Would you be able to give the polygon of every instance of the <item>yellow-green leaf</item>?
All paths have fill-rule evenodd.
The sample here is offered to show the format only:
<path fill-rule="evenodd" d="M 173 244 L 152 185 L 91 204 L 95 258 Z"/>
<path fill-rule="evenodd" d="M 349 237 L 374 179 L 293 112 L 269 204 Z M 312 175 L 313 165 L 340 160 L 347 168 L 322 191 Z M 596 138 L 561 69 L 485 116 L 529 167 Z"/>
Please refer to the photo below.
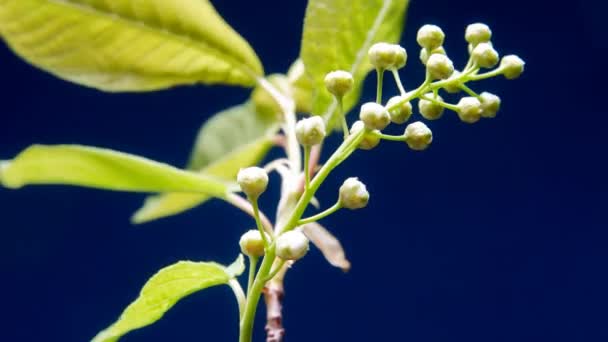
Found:
<path fill-rule="evenodd" d="M 313 99 L 312 110 L 314 114 L 323 115 L 330 123 L 335 124 L 333 117 L 336 111 L 337 103 L 325 88 L 323 81 L 326 74 L 335 70 L 346 70 L 353 74 L 355 81 L 355 86 L 353 91 L 345 97 L 345 106 L 347 110 L 351 108 L 358 102 L 362 83 L 372 67 L 368 59 L 367 53 L 372 44 L 379 42 L 399 42 L 403 28 L 405 12 L 409 0 L 309 0 L 306 13 L 300 57 L 313 84 Z"/>
<path fill-rule="evenodd" d="M 145 91 L 165 88 L 177 85 L 198 83 L 213 84 L 218 83 L 249 86 L 255 84 L 255 78 L 263 74 L 262 67 L 255 53 L 244 39 L 237 34 L 219 15 L 208 0 L 0 0 L 0 34 L 14 51 L 29 62 L 65 80 L 106 91 Z"/>
<path fill-rule="evenodd" d="M 244 269 L 242 254 L 233 265 L 227 267 L 211 262 L 200 262 L 182 261 L 161 270 L 152 277 L 144 286 L 138 298 L 125 309 L 118 321 L 93 338 L 92 342 L 112 342 L 117 341 L 124 335 L 131 331 L 150 325 L 158 320 L 181 299 L 195 292 L 217 285 L 228 284 L 230 280 L 242 273 Z"/>
<path fill-rule="evenodd" d="M 156 162 L 145 158 L 107 149 L 75 145 L 57 145 L 53 146 L 33 145 L 22 152 L 12 161 L 3 162 L 0 172 L 0 181 L 4 187 L 17 188 L 31 184 L 51 184 L 72 185 L 119 191 L 148 192 L 195 192 L 220 197 L 225 195 L 229 190 L 228 183 L 207 175 L 203 175 L 193 172 L 181 170 L 167 164 Z"/>
<path fill-rule="evenodd" d="M 257 113 L 252 103 L 248 102 L 241 105 L 230 108 L 217 114 L 204 124 L 200 131 L 194 147 L 189 165 L 189 169 L 198 170 L 203 174 L 216 177 L 228 182 L 234 181 L 240 168 L 256 165 L 266 154 L 272 146 L 272 135 L 278 130 L 273 116 Z M 202 204 L 213 197 L 212 195 L 185 193 L 166 193 L 148 197 L 142 207 L 132 216 L 132 222 L 138 224 L 181 213 Z"/>

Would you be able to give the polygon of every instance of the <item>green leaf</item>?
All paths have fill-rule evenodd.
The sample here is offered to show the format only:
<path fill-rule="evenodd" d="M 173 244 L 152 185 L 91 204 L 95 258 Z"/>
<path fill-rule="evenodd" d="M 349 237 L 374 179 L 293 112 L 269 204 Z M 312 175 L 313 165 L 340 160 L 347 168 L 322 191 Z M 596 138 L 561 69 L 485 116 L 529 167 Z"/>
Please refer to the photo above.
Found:
<path fill-rule="evenodd" d="M 16 189 L 28 184 L 56 184 L 81 186 L 120 191 L 147 192 L 171 191 L 180 192 L 194 192 L 221 197 L 229 191 L 228 183 L 213 177 L 192 172 L 178 169 L 169 165 L 157 162 L 141 157 L 106 149 L 74 145 L 58 145 L 54 146 L 34 145 L 21 152 L 15 159 L 3 163 L 1 168 L 0 181 L 4 187 Z"/>
<path fill-rule="evenodd" d="M 189 169 L 198 170 L 203 174 L 213 176 L 228 182 L 234 181 L 240 168 L 256 165 L 267 153 L 272 146 L 272 137 L 278 128 L 274 116 L 269 116 L 255 112 L 254 105 L 250 102 L 241 105 L 230 108 L 217 114 L 202 126 L 196 141 L 189 164 Z M 143 206 L 132 216 L 132 222 L 138 224 L 169 216 L 178 214 L 202 204 L 214 196 L 203 194 L 181 193 L 166 193 L 147 198 Z"/>
<path fill-rule="evenodd" d="M 304 61 L 305 68 L 312 82 L 314 91 L 312 108 L 313 114 L 324 115 L 331 125 L 335 125 L 334 117 L 337 107 L 337 103 L 325 88 L 323 80 L 326 74 L 335 70 L 344 70 L 349 71 L 353 74 L 355 81 L 355 86 L 353 91 L 345 97 L 345 111 L 350 110 L 359 100 L 363 80 L 372 68 L 369 62 L 367 53 L 372 44 L 379 42 L 399 42 L 404 23 L 404 16 L 409 0 L 309 0 L 306 12 L 300 58 Z"/>
<path fill-rule="evenodd" d="M 112 342 L 117 341 L 124 335 L 131 331 L 150 325 L 158 320 L 181 299 L 193 293 L 210 287 L 229 283 L 229 281 L 243 272 L 245 268 L 242 255 L 231 265 L 227 267 L 211 262 L 200 262 L 182 261 L 161 270 L 157 273 L 146 283 L 137 299 L 128 306 L 116 322 L 93 338 L 92 342 Z"/>
<path fill-rule="evenodd" d="M 65 80 L 106 91 L 144 91 L 161 89 L 177 85 L 201 83 L 209 84 L 254 85 L 256 77 L 263 75 L 263 69 L 254 51 L 218 14 L 208 0 L 0 0 L 0 33 L 14 51 L 29 62 Z"/>

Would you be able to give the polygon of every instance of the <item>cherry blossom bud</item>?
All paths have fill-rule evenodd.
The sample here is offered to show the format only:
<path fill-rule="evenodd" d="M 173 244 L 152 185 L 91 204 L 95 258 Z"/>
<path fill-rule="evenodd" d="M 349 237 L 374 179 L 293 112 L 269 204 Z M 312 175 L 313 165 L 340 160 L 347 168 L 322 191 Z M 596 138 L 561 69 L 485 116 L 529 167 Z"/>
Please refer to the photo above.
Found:
<path fill-rule="evenodd" d="M 258 230 L 250 230 L 241 236 L 239 243 L 242 253 L 250 257 L 258 257 L 263 256 L 265 252 L 264 243 L 262 236 Z M 269 240 L 269 236 L 265 232 L 267 240 Z"/>
<path fill-rule="evenodd" d="M 449 93 L 459 93 L 461 90 L 460 85 L 463 83 L 457 78 L 459 78 L 461 74 L 459 71 L 455 70 L 451 77 L 448 79 L 448 83 L 444 84 L 444 89 Z"/>
<path fill-rule="evenodd" d="M 488 92 L 484 92 L 480 94 L 479 99 L 481 103 L 482 112 L 481 116 L 485 118 L 494 118 L 500 108 L 501 103 L 501 99 L 497 96 Z"/>
<path fill-rule="evenodd" d="M 404 67 L 406 65 L 408 56 L 406 50 L 402 47 L 398 45 L 394 44 L 393 47 L 395 55 L 395 61 L 393 66 L 392 69 L 400 69 Z"/>
<path fill-rule="evenodd" d="M 365 150 L 370 150 L 377 146 L 380 142 L 381 138 L 379 136 L 375 135 L 371 132 L 366 132 L 363 138 L 358 147 L 359 148 Z M 350 133 L 353 134 L 365 129 L 365 124 L 359 120 L 354 123 L 350 129 Z M 379 132 L 377 129 L 375 132 Z"/>
<path fill-rule="evenodd" d="M 465 40 L 469 43 L 475 46 L 480 43 L 484 43 L 490 41 L 492 34 L 491 30 L 486 24 L 480 23 L 475 23 L 467 26 L 465 33 Z"/>
<path fill-rule="evenodd" d="M 458 115 L 461 121 L 468 123 L 473 123 L 477 122 L 481 118 L 482 108 L 481 102 L 475 97 L 463 97 L 457 105 L 458 109 Z"/>
<path fill-rule="evenodd" d="M 407 58 L 407 54 L 405 49 L 399 45 L 386 43 L 375 43 L 369 50 L 368 55 L 371 63 L 377 70 L 383 70 L 398 69 L 406 65 Z"/>
<path fill-rule="evenodd" d="M 514 79 L 519 77 L 523 72 L 525 63 L 522 59 L 515 55 L 510 55 L 503 57 L 500 66 L 504 70 L 503 72 L 504 76 L 508 79 Z"/>
<path fill-rule="evenodd" d="M 418 102 L 418 106 L 420 114 L 427 120 L 436 120 L 442 117 L 444 111 L 444 107 L 431 101 L 420 98 Z M 443 98 L 437 94 L 437 98 L 433 93 L 427 93 L 424 97 L 436 99 L 443 102 Z"/>
<path fill-rule="evenodd" d="M 443 45 L 445 35 L 441 28 L 435 25 L 427 25 L 422 26 L 418 31 L 417 36 L 417 41 L 420 46 L 429 50 L 433 50 Z"/>
<path fill-rule="evenodd" d="M 360 209 L 366 207 L 369 201 L 370 196 L 368 190 L 367 192 L 366 186 L 355 177 L 352 177 L 345 180 L 339 190 L 339 200 L 342 207 L 353 210 L 356 209 Z"/>
<path fill-rule="evenodd" d="M 411 102 L 407 101 L 408 102 L 404 102 L 395 108 L 391 110 L 389 110 L 389 114 L 392 122 L 397 124 L 401 124 L 406 122 L 410 118 L 412 114 L 412 106 Z M 385 108 L 389 109 L 395 105 L 403 100 L 405 98 L 402 96 L 395 96 L 390 99 L 387 104 Z"/>
<path fill-rule="evenodd" d="M 352 89 L 354 82 L 352 74 L 346 71 L 338 70 L 339 71 L 334 71 L 327 74 L 324 80 L 325 85 L 329 92 L 335 96 L 341 98 Z"/>
<path fill-rule="evenodd" d="M 412 150 L 421 151 L 426 149 L 431 144 L 433 139 L 432 132 L 423 122 L 418 121 L 410 124 L 406 128 L 404 134 L 405 140 L 407 144 Z"/>
<path fill-rule="evenodd" d="M 419 57 L 423 65 L 426 65 L 428 61 L 429 56 L 433 54 L 438 54 L 447 55 L 445 50 L 443 46 L 441 46 L 429 52 L 430 51 L 424 48 L 421 48 Z"/>
<path fill-rule="evenodd" d="M 471 54 L 474 62 L 479 66 L 485 68 L 492 68 L 497 64 L 499 60 L 499 56 L 497 52 L 490 44 L 486 43 L 479 43 L 473 50 Z"/>
<path fill-rule="evenodd" d="M 377 103 L 373 102 L 369 102 L 362 105 L 360 112 L 360 118 L 364 123 L 367 128 L 373 130 L 381 130 L 385 128 L 389 124 L 391 119 L 389 114 L 385 107 Z"/>
<path fill-rule="evenodd" d="M 322 142 L 326 135 L 326 131 L 325 124 L 323 120 L 320 116 L 313 116 L 300 120 L 296 125 L 296 136 L 299 143 L 304 146 L 311 146 L 316 145 Z"/>
<path fill-rule="evenodd" d="M 436 79 L 447 79 L 452 75 L 454 71 L 454 67 L 453 63 L 446 55 L 438 54 L 432 54 L 429 58 L 427 62 L 426 66 L 431 78 Z"/>
<path fill-rule="evenodd" d="M 276 255 L 280 258 L 284 260 L 298 260 L 305 256 L 309 249 L 309 239 L 301 232 L 297 230 L 293 230 L 284 233 L 276 239 Z"/>
<path fill-rule="evenodd" d="M 267 172 L 263 169 L 258 167 L 248 167 L 240 170 L 237 176 L 237 182 L 240 186 L 242 191 L 249 197 L 256 198 L 266 190 L 268 183 L 268 176 Z"/>

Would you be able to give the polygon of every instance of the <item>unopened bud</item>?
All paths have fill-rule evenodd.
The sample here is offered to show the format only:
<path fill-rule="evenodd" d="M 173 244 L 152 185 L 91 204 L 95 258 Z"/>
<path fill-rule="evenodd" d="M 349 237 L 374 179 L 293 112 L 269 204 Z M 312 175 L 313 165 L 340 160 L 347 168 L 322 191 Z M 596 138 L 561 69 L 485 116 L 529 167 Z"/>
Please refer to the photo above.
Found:
<path fill-rule="evenodd" d="M 494 118 L 500 108 L 501 103 L 501 99 L 497 96 L 488 92 L 484 92 L 480 94 L 479 99 L 481 103 L 482 113 L 481 111 L 481 116 L 485 118 Z"/>
<path fill-rule="evenodd" d="M 392 107 L 401 102 L 405 98 L 402 96 L 396 96 L 391 98 L 388 102 L 386 106 L 389 110 L 389 114 L 392 122 L 397 124 L 401 124 L 406 122 L 411 117 L 412 113 L 412 106 L 411 102 L 407 101 L 400 104 L 392 110 Z"/>
<path fill-rule="evenodd" d="M 322 142 L 326 135 L 326 131 L 325 124 L 323 120 L 320 116 L 313 116 L 308 118 L 303 119 L 297 122 L 296 127 L 296 136 L 299 143 L 304 146 L 311 146 L 316 145 Z"/>
<path fill-rule="evenodd" d="M 417 36 L 417 41 L 420 46 L 429 50 L 433 50 L 443 45 L 445 35 L 441 28 L 435 25 L 427 25 L 422 26 L 418 31 Z"/>
<path fill-rule="evenodd" d="M 486 24 L 480 23 L 475 23 L 467 26 L 465 33 L 465 40 L 469 43 L 475 46 L 480 43 L 484 43 L 490 41 L 492 34 L 491 30 Z"/>
<path fill-rule="evenodd" d="M 342 207 L 353 210 L 362 208 L 366 207 L 369 201 L 370 194 L 367 190 L 365 185 L 355 177 L 352 177 L 345 180 L 339 190 L 339 200 Z"/>
<path fill-rule="evenodd" d="M 386 43 L 377 43 L 372 45 L 368 52 L 370 62 L 376 69 L 381 70 L 398 69 L 404 66 L 407 60 L 407 54 L 405 49 L 398 45 Z"/>
<path fill-rule="evenodd" d="M 475 97 L 463 97 L 457 105 L 458 109 L 458 115 L 461 121 L 468 123 L 474 123 L 480 120 L 482 111 L 482 106 L 480 101 Z"/>
<path fill-rule="evenodd" d="M 373 133 L 373 131 L 365 132 L 363 138 L 358 147 L 359 148 L 365 150 L 370 150 L 377 146 L 380 142 L 381 138 Z M 359 120 L 354 123 L 350 129 L 350 133 L 353 134 L 365 129 L 365 124 Z M 375 132 L 380 132 L 376 130 Z"/>
<path fill-rule="evenodd" d="M 432 79 L 447 79 L 452 75 L 454 71 L 454 67 L 453 63 L 446 55 L 440 54 L 432 54 L 429 58 L 426 65 L 428 72 Z"/>
<path fill-rule="evenodd" d="M 443 46 L 441 46 L 437 48 L 429 52 L 430 51 L 425 48 L 421 48 L 419 57 L 423 65 L 426 65 L 431 54 L 439 54 L 446 55 L 446 52 Z"/>
<path fill-rule="evenodd" d="M 329 92 L 335 96 L 341 98 L 352 89 L 354 82 L 352 74 L 346 71 L 339 70 L 337 71 L 333 71 L 327 74 L 324 80 L 325 85 Z"/>
<path fill-rule="evenodd" d="M 390 116 L 388 112 L 385 107 L 377 103 L 373 102 L 368 102 L 361 106 L 360 114 L 360 118 L 364 123 L 367 128 L 373 130 L 381 130 L 388 126 L 390 122 Z"/>
<path fill-rule="evenodd" d="M 242 169 L 238 173 L 237 178 L 237 182 L 241 188 L 242 191 L 249 197 L 256 198 L 266 190 L 268 183 L 268 176 L 267 172 L 263 169 L 258 167 L 251 167 Z"/>
<path fill-rule="evenodd" d="M 309 241 L 307 237 L 301 232 L 296 230 L 292 230 L 284 233 L 276 239 L 276 255 L 280 258 L 284 260 L 298 260 L 305 256 L 309 249 Z"/>
<path fill-rule="evenodd" d="M 442 117 L 444 111 L 444 107 L 432 101 L 421 98 L 418 102 L 418 106 L 420 114 L 427 120 L 436 120 Z M 443 98 L 437 94 L 436 98 L 434 93 L 426 93 L 425 97 L 434 99 L 443 102 Z"/>
<path fill-rule="evenodd" d="M 455 70 L 451 77 L 447 80 L 449 82 L 444 85 L 444 89 L 449 93 L 459 93 L 461 90 L 460 86 L 463 82 L 458 79 L 459 78 L 461 74 L 459 71 Z"/>
<path fill-rule="evenodd" d="M 412 150 L 421 151 L 426 149 L 432 142 L 433 138 L 432 131 L 422 122 L 418 121 L 410 124 L 406 127 L 404 134 L 405 140 L 407 144 Z"/>
<path fill-rule="evenodd" d="M 491 68 L 495 66 L 499 61 L 499 57 L 498 53 L 490 44 L 486 43 L 479 43 L 473 50 L 471 54 L 474 62 L 479 66 L 485 68 Z"/>
<path fill-rule="evenodd" d="M 514 79 L 519 77 L 523 72 L 525 63 L 522 59 L 515 55 L 510 55 L 503 57 L 500 66 L 504 70 L 503 72 L 504 76 L 508 79 Z"/>
<path fill-rule="evenodd" d="M 264 255 L 265 251 L 264 241 L 261 234 L 260 234 L 259 230 L 250 230 L 243 234 L 240 239 L 239 243 L 242 253 L 248 256 L 253 257 L 259 257 Z M 265 233 L 267 239 L 269 239 L 268 234 Z"/>

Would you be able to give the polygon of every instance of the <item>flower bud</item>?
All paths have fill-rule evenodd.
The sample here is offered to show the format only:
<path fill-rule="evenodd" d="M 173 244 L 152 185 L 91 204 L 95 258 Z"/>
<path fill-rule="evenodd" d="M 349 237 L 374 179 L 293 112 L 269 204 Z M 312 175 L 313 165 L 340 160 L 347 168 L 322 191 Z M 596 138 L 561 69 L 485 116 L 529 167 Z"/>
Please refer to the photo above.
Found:
<path fill-rule="evenodd" d="M 459 71 L 455 70 L 451 77 L 448 79 L 448 83 L 444 84 L 444 89 L 449 93 L 459 93 L 461 90 L 460 85 L 463 83 L 457 78 L 459 78 L 461 74 Z"/>
<path fill-rule="evenodd" d="M 490 41 L 492 34 L 491 30 L 486 24 L 480 23 L 475 23 L 467 26 L 465 33 L 465 40 L 474 46 L 480 43 L 484 43 Z"/>
<path fill-rule="evenodd" d="M 436 120 L 442 117 L 444 111 L 444 107 L 431 101 L 420 98 L 418 102 L 418 108 L 420 113 L 425 119 L 430 120 Z M 436 99 L 443 102 L 443 98 L 437 94 L 437 98 L 433 93 L 427 93 L 424 97 Z"/>
<path fill-rule="evenodd" d="M 352 177 L 345 180 L 339 190 L 339 200 L 342 207 L 353 210 L 362 208 L 366 207 L 369 201 L 370 196 L 368 190 L 367 192 L 366 186 L 355 177 Z"/>
<path fill-rule="evenodd" d="M 443 45 L 445 35 L 441 28 L 435 25 L 427 25 L 422 26 L 418 31 L 417 36 L 417 41 L 420 46 L 429 50 L 433 50 Z"/>
<path fill-rule="evenodd" d="M 329 92 L 338 98 L 341 98 L 352 89 L 354 82 L 353 77 L 350 73 L 346 71 L 339 70 L 337 71 L 333 71 L 327 74 L 324 80 L 325 85 Z"/>
<path fill-rule="evenodd" d="M 385 128 L 390 122 L 390 116 L 388 112 L 385 107 L 377 103 L 373 102 L 368 102 L 361 106 L 360 114 L 360 118 L 364 123 L 367 128 L 373 130 L 381 130 Z"/>
<path fill-rule="evenodd" d="M 377 146 L 380 142 L 381 138 L 378 136 L 371 133 L 373 132 L 365 132 L 363 139 L 359 144 L 358 148 L 365 150 L 370 150 Z M 354 123 L 350 129 L 350 133 L 353 134 L 365 129 L 365 124 L 359 120 Z M 376 132 L 380 132 L 377 129 Z"/>
<path fill-rule="evenodd" d="M 474 62 L 479 66 L 485 68 L 492 68 L 497 64 L 499 60 L 499 56 L 496 50 L 488 43 L 479 43 L 473 50 L 471 54 Z"/>
<path fill-rule="evenodd" d="M 401 104 L 395 108 L 391 110 L 389 110 L 389 114 L 392 122 L 397 124 L 401 124 L 406 122 L 411 116 L 412 112 L 412 103 L 408 101 Z M 395 96 L 390 99 L 385 107 L 389 109 L 396 104 L 402 101 L 405 98 L 402 96 Z"/>
<path fill-rule="evenodd" d="M 484 92 L 480 94 L 479 99 L 481 103 L 482 112 L 481 116 L 485 118 L 494 118 L 500 108 L 501 103 L 501 99 L 497 96 L 488 92 Z"/>
<path fill-rule="evenodd" d="M 473 123 L 477 122 L 481 118 L 482 108 L 481 102 L 475 97 L 463 97 L 457 105 L 458 109 L 458 115 L 461 121 L 468 123 Z"/>
<path fill-rule="evenodd" d="M 376 69 L 381 70 L 398 69 L 404 66 L 407 60 L 407 54 L 405 49 L 398 45 L 386 43 L 376 43 L 369 49 L 368 54 L 371 63 Z"/>
<path fill-rule="evenodd" d="M 426 149 L 431 144 L 433 139 L 432 132 L 423 122 L 418 121 L 410 124 L 406 128 L 404 134 L 405 140 L 407 144 L 412 150 L 421 151 Z"/>
<path fill-rule="evenodd" d="M 322 142 L 326 135 L 326 131 L 325 124 L 323 120 L 320 116 L 313 116 L 308 118 L 303 119 L 297 122 L 296 127 L 296 136 L 299 143 L 304 146 L 311 146 L 316 145 Z"/>
<path fill-rule="evenodd" d="M 500 67 L 504 69 L 503 74 L 508 79 L 514 79 L 519 77 L 523 72 L 525 63 L 522 59 L 515 55 L 509 55 L 504 57 L 503 56 Z"/>
<path fill-rule="evenodd" d="M 258 230 L 250 230 L 243 234 L 240 239 L 239 243 L 242 253 L 250 257 L 258 257 L 263 256 L 265 252 L 264 243 L 262 236 Z M 268 234 L 265 233 L 268 240 L 269 240 Z"/>
<path fill-rule="evenodd" d="M 433 54 L 438 54 L 447 55 L 445 50 L 443 46 L 441 46 L 429 52 L 430 51 L 425 48 L 421 48 L 419 57 L 423 65 L 426 65 L 428 61 L 429 56 Z"/>
<path fill-rule="evenodd" d="M 284 260 L 298 260 L 305 256 L 309 249 L 309 241 L 307 237 L 301 232 L 296 230 L 292 230 L 284 233 L 276 239 L 276 255 L 280 258 Z"/>
<path fill-rule="evenodd" d="M 242 191 L 249 197 L 256 198 L 266 190 L 268 183 L 268 176 L 267 172 L 263 169 L 258 167 L 251 167 L 242 169 L 238 173 L 237 178 L 237 182 L 240 186 Z"/>
<path fill-rule="evenodd" d="M 435 53 L 430 56 L 427 62 L 426 66 L 431 78 L 436 79 L 447 79 L 453 74 L 454 70 L 453 62 L 446 56 L 442 54 Z"/>

